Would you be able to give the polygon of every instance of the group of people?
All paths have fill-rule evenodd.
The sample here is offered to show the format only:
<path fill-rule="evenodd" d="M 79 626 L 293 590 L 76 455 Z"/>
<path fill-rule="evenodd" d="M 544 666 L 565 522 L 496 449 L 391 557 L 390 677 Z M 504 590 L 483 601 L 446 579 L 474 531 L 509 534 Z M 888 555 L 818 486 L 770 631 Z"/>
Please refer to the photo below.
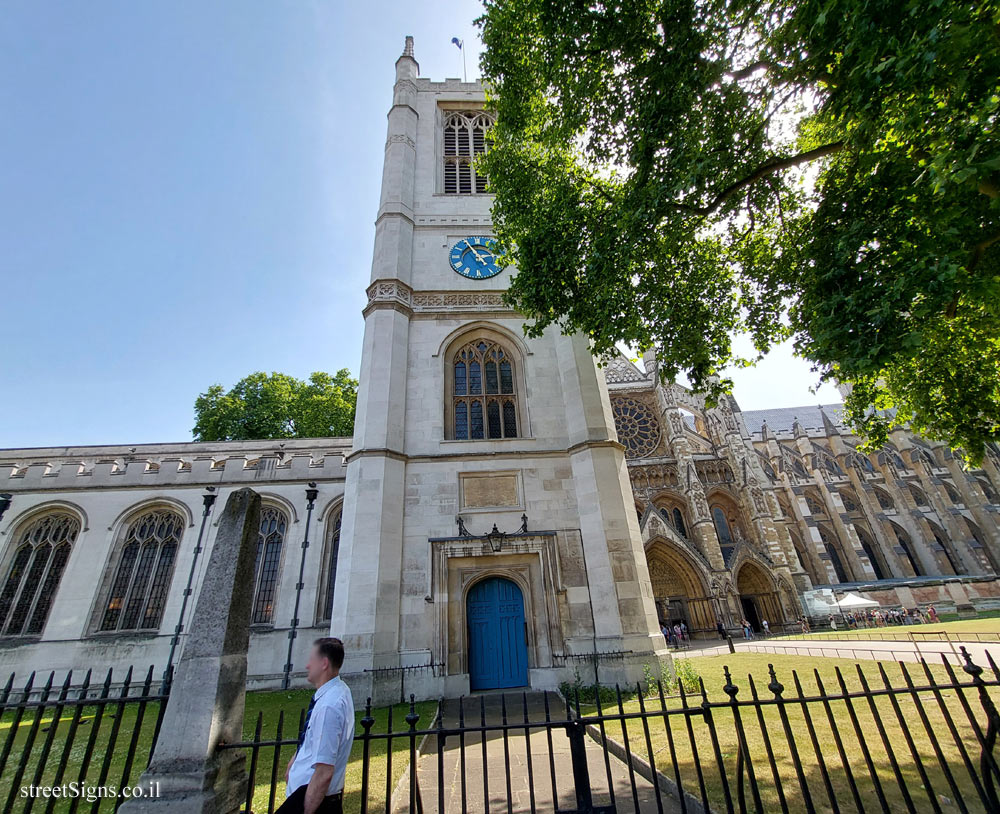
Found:
<path fill-rule="evenodd" d="M 662 623 L 661 630 L 668 646 L 680 646 L 690 642 L 688 628 L 685 621 L 681 620 L 671 625 L 666 622 Z"/>
<path fill-rule="evenodd" d="M 757 634 L 751 622 L 744 617 L 741 621 L 741 626 L 743 633 L 744 639 L 748 640 L 754 640 Z M 768 619 L 763 619 L 760 623 L 760 632 L 762 636 L 766 638 L 770 636 L 770 629 Z"/>
<path fill-rule="evenodd" d="M 840 623 L 844 624 L 847 629 L 856 629 L 885 627 L 895 625 L 902 625 L 936 623 L 940 621 L 935 608 L 932 604 L 925 610 L 920 608 L 906 609 L 873 609 L 866 611 L 856 611 L 838 616 L 833 614 L 829 614 L 829 622 L 832 630 L 837 630 Z"/>

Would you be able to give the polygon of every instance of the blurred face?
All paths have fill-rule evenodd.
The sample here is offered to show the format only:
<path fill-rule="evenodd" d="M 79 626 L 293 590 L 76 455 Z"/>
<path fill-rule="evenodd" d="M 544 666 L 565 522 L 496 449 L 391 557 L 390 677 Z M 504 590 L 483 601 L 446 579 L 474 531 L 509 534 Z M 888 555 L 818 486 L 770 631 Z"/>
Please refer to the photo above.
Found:
<path fill-rule="evenodd" d="M 315 644 L 311 649 L 305 666 L 307 679 L 312 686 L 318 686 L 322 684 L 331 677 L 332 671 L 330 663 L 328 659 L 320 654 L 318 647 Z"/>

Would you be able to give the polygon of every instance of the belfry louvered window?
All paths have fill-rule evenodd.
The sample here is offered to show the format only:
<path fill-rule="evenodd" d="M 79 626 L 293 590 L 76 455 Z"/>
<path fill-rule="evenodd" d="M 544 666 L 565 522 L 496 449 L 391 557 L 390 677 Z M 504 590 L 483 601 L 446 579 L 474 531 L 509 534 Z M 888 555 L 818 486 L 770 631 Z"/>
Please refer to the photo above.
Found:
<path fill-rule="evenodd" d="M 513 362 L 508 353 L 498 344 L 485 340 L 478 340 L 460 348 L 454 356 L 454 391 L 453 396 L 454 438 L 460 440 L 516 438 L 518 423 Z"/>
<path fill-rule="evenodd" d="M 444 125 L 444 193 L 453 194 L 486 193 L 486 176 L 477 174 L 473 164 L 475 157 L 486 151 L 486 131 L 493 121 L 488 114 L 478 111 L 452 111 L 446 113 Z"/>
<path fill-rule="evenodd" d="M 31 636 L 41 634 L 72 547 L 80 531 L 80 522 L 69 514 L 53 513 L 37 519 L 15 537 L 17 545 L 0 592 L 0 636 Z"/>

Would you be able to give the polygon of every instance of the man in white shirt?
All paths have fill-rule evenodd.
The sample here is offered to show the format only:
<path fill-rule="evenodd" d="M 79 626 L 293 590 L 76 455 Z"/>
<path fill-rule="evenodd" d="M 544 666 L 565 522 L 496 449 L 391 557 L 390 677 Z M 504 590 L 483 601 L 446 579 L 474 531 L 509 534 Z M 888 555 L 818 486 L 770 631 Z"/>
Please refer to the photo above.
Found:
<path fill-rule="evenodd" d="M 354 706 L 350 690 L 338 675 L 344 660 L 344 645 L 338 638 L 326 637 L 315 641 L 306 665 L 307 679 L 316 689 L 307 711 L 305 722 L 296 751 L 286 769 L 286 799 L 275 814 L 342 814 L 343 792 L 347 764 L 351 750 L 355 728 Z"/>

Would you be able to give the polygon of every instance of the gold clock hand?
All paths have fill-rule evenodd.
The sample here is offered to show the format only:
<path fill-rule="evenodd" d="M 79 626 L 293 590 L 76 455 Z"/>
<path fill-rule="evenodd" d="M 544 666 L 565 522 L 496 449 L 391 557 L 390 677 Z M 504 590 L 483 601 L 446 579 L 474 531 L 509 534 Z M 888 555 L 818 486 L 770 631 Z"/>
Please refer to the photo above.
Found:
<path fill-rule="evenodd" d="M 487 265 L 487 263 L 480 254 L 477 250 L 470 242 L 467 238 L 464 242 L 473 253 L 476 257 L 479 262 L 483 265 Z"/>

